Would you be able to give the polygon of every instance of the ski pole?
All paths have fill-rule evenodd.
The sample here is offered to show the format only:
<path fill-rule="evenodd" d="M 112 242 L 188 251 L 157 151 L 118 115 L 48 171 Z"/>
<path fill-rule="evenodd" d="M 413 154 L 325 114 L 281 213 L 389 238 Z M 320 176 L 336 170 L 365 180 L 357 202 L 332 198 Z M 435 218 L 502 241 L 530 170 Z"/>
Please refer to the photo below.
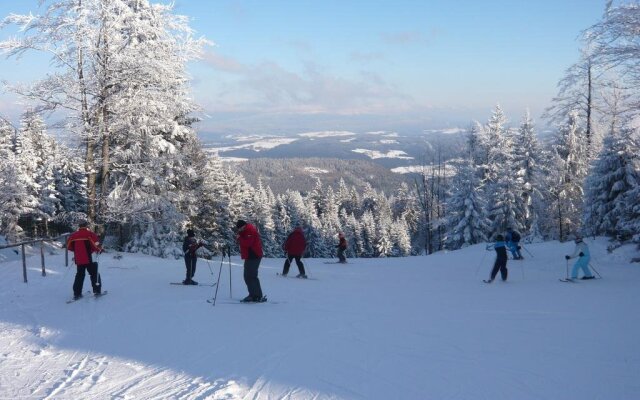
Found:
<path fill-rule="evenodd" d="M 213 305 L 214 307 L 217 299 L 217 296 L 219 284 L 221 274 L 221 270 L 224 262 L 224 256 L 225 258 L 224 250 L 223 250 L 221 262 L 219 269 L 219 272 L 217 282 L 215 286 L 216 287 L 213 300 Z"/>
<path fill-rule="evenodd" d="M 597 271 L 593 265 L 594 264 L 589 263 L 589 265 L 594 271 L 598 276 L 599 278 L 603 278 L 602 277 L 598 271 Z"/>
<path fill-rule="evenodd" d="M 208 267 L 210 270 L 211 275 L 213 276 L 214 274 L 208 259 L 205 259 L 205 260 L 207 263 Z"/>
<path fill-rule="evenodd" d="M 520 246 L 533 258 L 534 258 L 533 254 L 524 246 Z"/>
<path fill-rule="evenodd" d="M 480 266 L 481 266 L 486 255 L 487 254 L 485 250 L 485 254 L 484 252 L 483 256 L 477 266 L 475 274 L 475 277 L 477 277 L 479 270 Z"/>

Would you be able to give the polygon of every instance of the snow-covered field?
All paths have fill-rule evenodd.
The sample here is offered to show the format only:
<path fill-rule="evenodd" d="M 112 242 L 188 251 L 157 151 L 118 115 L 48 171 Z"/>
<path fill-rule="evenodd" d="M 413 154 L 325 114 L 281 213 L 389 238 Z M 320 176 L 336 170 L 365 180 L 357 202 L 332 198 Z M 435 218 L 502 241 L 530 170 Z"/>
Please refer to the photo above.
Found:
<path fill-rule="evenodd" d="M 99 260 L 107 296 L 98 299 L 86 298 L 68 305 L 75 268 L 64 268 L 63 255 L 47 256 L 47 277 L 40 276 L 38 255 L 29 259 L 29 283 L 23 283 L 20 261 L 11 256 L 0 264 L 0 399 L 533 399 L 640 399 L 640 265 L 628 263 L 634 249 L 625 246 L 607 255 L 605 240 L 590 241 L 596 267 L 604 279 L 561 284 L 557 278 L 566 276 L 564 255 L 573 251 L 573 243 L 529 244 L 525 261 L 509 261 L 510 281 L 485 284 L 480 280 L 487 277 L 495 255 L 480 246 L 431 256 L 394 259 L 355 259 L 348 265 L 324 264 L 322 260 L 306 259 L 310 280 L 277 277 L 283 259 L 265 259 L 259 273 L 264 291 L 274 303 L 242 304 L 229 302 L 229 265 L 225 260 L 216 307 L 204 301 L 212 296 L 213 288 L 168 285 L 183 278 L 182 262 L 125 253 L 120 260 L 105 252 Z M 200 259 L 195 279 L 205 284 L 216 280 L 221 259 L 209 263 Z M 246 295 L 239 258 L 231 257 L 234 300 Z"/>

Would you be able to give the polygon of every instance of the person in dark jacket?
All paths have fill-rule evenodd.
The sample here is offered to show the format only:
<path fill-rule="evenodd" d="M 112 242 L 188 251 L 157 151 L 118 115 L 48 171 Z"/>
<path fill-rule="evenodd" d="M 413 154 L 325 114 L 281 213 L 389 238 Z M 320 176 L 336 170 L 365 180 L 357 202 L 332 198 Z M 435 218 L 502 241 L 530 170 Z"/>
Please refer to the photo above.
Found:
<path fill-rule="evenodd" d="M 282 276 L 287 276 L 292 260 L 295 259 L 299 272 L 296 278 L 307 278 L 301 258 L 304 254 L 306 247 L 306 240 L 302 228 L 298 225 L 289 235 L 283 245 L 283 249 L 287 254 L 283 269 Z"/>
<path fill-rule="evenodd" d="M 339 262 L 342 263 L 347 263 L 346 258 L 344 254 L 347 248 L 347 242 L 344 233 L 340 232 L 339 235 L 339 243 L 336 247 L 338 250 L 338 254 Z"/>
<path fill-rule="evenodd" d="M 238 220 L 236 224 L 237 235 L 236 238 L 240 248 L 241 257 L 244 261 L 244 280 L 248 289 L 249 295 L 242 300 L 242 302 L 264 302 L 268 299 L 264 297 L 258 277 L 258 270 L 263 254 L 262 245 L 260 235 L 255 226 L 243 220 Z"/>
<path fill-rule="evenodd" d="M 98 272 L 98 266 L 97 262 L 93 262 L 92 253 L 102 253 L 102 249 L 99 242 L 99 237 L 93 232 L 89 230 L 87 221 L 80 221 L 78 230 L 69 236 L 67 243 L 67 249 L 74 252 L 74 259 L 77 269 L 73 286 L 74 299 L 78 299 L 82 297 L 83 284 L 86 272 L 89 273 L 93 291 L 95 295 L 101 294 L 101 278 Z"/>
<path fill-rule="evenodd" d="M 493 282 L 499 270 L 500 271 L 502 280 L 507 281 L 508 271 L 506 266 L 507 262 L 507 256 L 506 247 L 503 235 L 497 235 L 496 241 L 493 245 L 489 245 L 485 248 L 488 250 L 494 249 L 497 255 L 491 274 L 490 280 L 486 280 L 485 282 L 489 283 Z"/>
<path fill-rule="evenodd" d="M 191 229 L 187 229 L 187 235 L 184 239 L 183 243 L 183 247 L 184 257 L 186 269 L 186 279 L 182 283 L 186 285 L 198 285 L 198 282 L 194 281 L 193 277 L 196 271 L 197 255 L 197 250 L 204 244 L 195 238 L 195 232 Z"/>
<path fill-rule="evenodd" d="M 521 260 L 523 259 L 522 255 L 520 251 L 521 246 L 519 244 L 521 238 L 519 233 L 508 227 L 505 239 L 507 247 L 508 247 L 512 254 L 513 259 L 517 260 Z"/>

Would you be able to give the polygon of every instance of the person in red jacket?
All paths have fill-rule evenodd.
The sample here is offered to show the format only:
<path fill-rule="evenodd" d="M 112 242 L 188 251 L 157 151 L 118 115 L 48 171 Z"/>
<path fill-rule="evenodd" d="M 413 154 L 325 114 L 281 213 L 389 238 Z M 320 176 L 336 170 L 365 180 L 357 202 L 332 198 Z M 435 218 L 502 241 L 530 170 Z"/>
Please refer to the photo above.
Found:
<path fill-rule="evenodd" d="M 295 229 L 291 232 L 283 245 L 283 249 L 287 254 L 283 269 L 282 276 L 287 276 L 289 271 L 292 259 L 295 259 L 299 272 L 296 278 L 307 278 L 305 272 L 304 265 L 301 260 L 306 247 L 306 240 L 302 229 L 300 225 L 297 225 Z"/>
<path fill-rule="evenodd" d="M 263 302 L 267 300 L 263 295 L 258 275 L 258 270 L 263 254 L 262 245 L 260 235 L 255 226 L 243 220 L 238 220 L 236 224 L 237 236 L 236 236 L 240 249 L 241 257 L 244 261 L 244 279 L 250 294 L 241 301 L 245 302 Z"/>
<path fill-rule="evenodd" d="M 101 278 L 98 272 L 98 264 L 92 260 L 92 253 L 100 253 L 103 251 L 99 243 L 99 237 L 89 229 L 87 221 L 80 221 L 78 230 L 69 236 L 67 243 L 67 249 L 74 252 L 74 260 L 77 266 L 77 270 L 73 286 L 74 299 L 81 298 L 85 272 L 89 273 L 94 295 L 101 295 Z"/>
<path fill-rule="evenodd" d="M 339 263 L 347 263 L 346 258 L 344 254 L 347 248 L 347 242 L 344 233 L 340 232 L 339 235 L 339 244 L 335 247 L 338 249 L 338 253 Z"/>

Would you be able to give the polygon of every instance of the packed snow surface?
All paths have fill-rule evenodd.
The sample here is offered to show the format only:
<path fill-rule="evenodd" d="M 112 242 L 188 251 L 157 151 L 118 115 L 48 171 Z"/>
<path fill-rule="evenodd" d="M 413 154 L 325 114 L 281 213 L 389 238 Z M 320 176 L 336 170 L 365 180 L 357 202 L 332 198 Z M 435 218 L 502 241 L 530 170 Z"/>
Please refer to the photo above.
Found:
<path fill-rule="evenodd" d="M 238 300 L 246 295 L 240 258 L 199 260 L 195 279 L 204 284 L 215 282 L 222 263 L 220 285 L 216 307 L 206 301 L 215 293 L 213 287 L 169 285 L 183 279 L 184 267 L 181 260 L 167 260 L 136 254 L 104 253 L 98 260 L 107 295 L 97 299 L 87 297 L 68 305 L 75 268 L 64 266 L 64 253 L 46 254 L 46 276 L 41 276 L 39 252 L 28 258 L 28 283 L 23 282 L 20 257 L 6 249 L 0 267 L 0 398 L 25 399 L 537 399 L 640 399 L 640 265 L 628 263 L 635 249 L 625 246 L 608 255 L 605 240 L 589 241 L 594 258 L 592 263 L 604 279 L 571 283 L 558 282 L 567 274 L 564 255 L 573 252 L 573 244 L 553 242 L 527 245 L 523 261 L 508 261 L 509 281 L 484 284 L 496 255 L 480 245 L 425 257 L 350 260 L 349 265 L 323 263 L 329 260 L 306 259 L 309 280 L 279 277 L 283 259 L 264 259 L 259 273 L 263 289 L 271 302 L 260 304 L 239 304 Z M 290 275 L 298 273 L 294 262 Z M 91 287 L 86 277 L 85 291 Z"/>

